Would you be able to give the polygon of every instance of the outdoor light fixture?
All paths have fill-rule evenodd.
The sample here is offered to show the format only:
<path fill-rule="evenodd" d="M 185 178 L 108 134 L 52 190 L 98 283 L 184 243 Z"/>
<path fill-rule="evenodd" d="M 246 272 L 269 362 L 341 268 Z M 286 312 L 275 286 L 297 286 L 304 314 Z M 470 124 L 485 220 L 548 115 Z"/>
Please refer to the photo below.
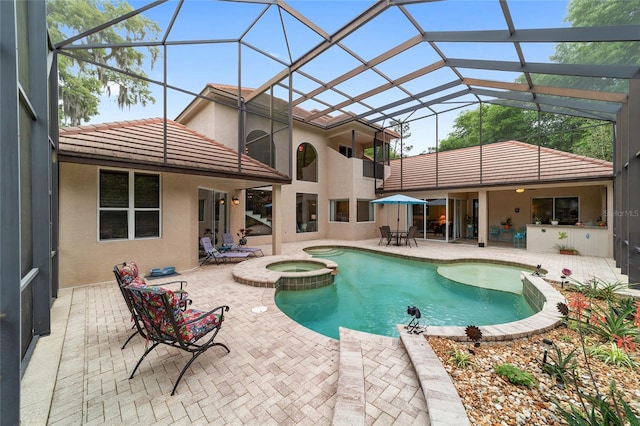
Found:
<path fill-rule="evenodd" d="M 219 205 L 224 205 L 225 203 L 225 199 L 220 199 L 219 203 L 221 204 Z"/>
<path fill-rule="evenodd" d="M 517 188 L 515 191 L 518 193 L 522 193 L 526 190 L 523 188 Z"/>
<path fill-rule="evenodd" d="M 232 204 L 236 206 L 239 205 L 240 201 L 238 197 L 234 196 L 232 199 Z"/>
<path fill-rule="evenodd" d="M 411 320 L 407 326 L 405 326 L 409 333 L 420 334 L 425 330 L 420 330 L 419 320 L 421 317 L 421 313 L 419 309 L 415 306 L 407 306 L 407 314 L 412 316 Z"/>
<path fill-rule="evenodd" d="M 551 340 L 547 339 L 543 339 L 544 348 L 543 361 L 542 360 L 543 365 L 547 363 L 548 350 L 550 349 L 553 343 Z"/>

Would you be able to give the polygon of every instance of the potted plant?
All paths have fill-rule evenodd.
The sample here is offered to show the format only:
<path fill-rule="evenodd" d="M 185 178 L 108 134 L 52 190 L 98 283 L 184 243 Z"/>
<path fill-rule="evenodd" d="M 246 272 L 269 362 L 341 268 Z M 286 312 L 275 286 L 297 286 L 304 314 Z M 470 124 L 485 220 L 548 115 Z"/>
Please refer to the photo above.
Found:
<path fill-rule="evenodd" d="M 510 229 L 512 225 L 512 221 L 511 217 L 507 217 L 505 221 L 501 222 L 501 224 L 504 228 L 506 230 Z"/>
<path fill-rule="evenodd" d="M 558 239 L 562 243 L 555 244 L 554 247 L 558 249 L 560 254 L 576 255 L 579 254 L 578 250 L 563 243 L 562 242 L 564 240 L 568 239 L 568 235 L 567 232 L 560 231 L 558 234 Z"/>
<path fill-rule="evenodd" d="M 251 233 L 251 229 L 247 228 L 243 228 L 242 230 L 241 228 L 237 234 L 239 238 L 239 245 L 242 246 L 247 244 L 247 235 Z"/>
<path fill-rule="evenodd" d="M 554 217 L 554 218 L 551 219 L 551 225 L 555 225 L 554 226 L 559 224 L 559 220 L 558 219 Z"/>
<path fill-rule="evenodd" d="M 542 224 L 542 220 L 539 217 L 535 216 L 534 218 L 534 222 L 536 225 L 540 225 Z"/>

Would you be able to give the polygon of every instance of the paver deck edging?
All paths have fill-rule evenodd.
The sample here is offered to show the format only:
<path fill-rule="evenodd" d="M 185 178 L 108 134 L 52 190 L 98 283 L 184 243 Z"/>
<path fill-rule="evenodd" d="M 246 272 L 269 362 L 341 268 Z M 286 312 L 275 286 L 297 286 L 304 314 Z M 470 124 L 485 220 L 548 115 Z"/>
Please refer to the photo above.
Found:
<path fill-rule="evenodd" d="M 363 359 L 362 350 L 360 341 L 352 336 L 353 331 L 339 326 L 340 339 L 339 374 L 336 396 L 336 402 L 333 415 L 333 424 L 338 425 L 347 425 L 356 426 L 365 424 L 365 404 L 366 404 Z"/>
<path fill-rule="evenodd" d="M 565 302 L 565 298 L 547 282 L 542 278 L 525 272 L 523 276 L 527 284 L 536 288 L 544 300 L 543 309 L 531 316 L 518 321 L 502 324 L 484 326 L 480 326 L 483 341 L 500 341 L 509 340 L 527 337 L 547 331 L 552 329 L 559 325 L 562 317 L 556 307 L 558 302 Z M 426 325 L 425 334 L 433 336 L 446 337 L 456 341 L 468 341 L 465 331 L 466 327 L 458 326 L 430 326 Z"/>
<path fill-rule="evenodd" d="M 448 373 L 423 335 L 409 334 L 402 324 L 397 326 L 400 333 L 400 338 L 413 364 L 426 400 L 430 425 L 435 426 L 461 426 L 470 425 L 463 403 Z"/>

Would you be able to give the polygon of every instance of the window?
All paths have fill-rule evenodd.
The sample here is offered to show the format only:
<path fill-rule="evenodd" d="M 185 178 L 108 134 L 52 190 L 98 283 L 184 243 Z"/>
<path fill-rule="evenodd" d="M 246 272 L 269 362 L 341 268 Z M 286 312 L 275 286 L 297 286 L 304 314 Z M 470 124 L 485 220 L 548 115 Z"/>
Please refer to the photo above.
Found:
<path fill-rule="evenodd" d="M 558 219 L 560 225 L 574 225 L 579 219 L 579 201 L 578 197 L 548 197 L 546 198 L 532 198 L 532 223 L 537 217 L 543 223 L 549 223 L 553 218 Z"/>
<path fill-rule="evenodd" d="M 353 152 L 352 148 L 344 145 L 340 145 L 339 148 L 339 152 L 344 156 L 350 158 L 353 156 Z"/>
<path fill-rule="evenodd" d="M 349 222 L 349 199 L 345 200 L 330 200 L 330 216 L 329 220 L 333 222 Z"/>
<path fill-rule="evenodd" d="M 139 173 L 122 171 L 100 170 L 99 195 L 99 240 L 148 238 L 160 236 L 160 176 L 156 174 Z"/>
<path fill-rule="evenodd" d="M 269 189 L 246 189 L 245 228 L 251 229 L 250 235 L 272 235 L 272 191 Z"/>
<path fill-rule="evenodd" d="M 313 232 L 318 232 L 317 222 L 318 224 L 317 205 L 317 194 L 296 193 L 296 233 Z"/>
<path fill-rule="evenodd" d="M 370 200 L 357 200 L 357 222 L 369 222 L 374 221 L 374 209 L 373 204 L 371 204 Z"/>
<path fill-rule="evenodd" d="M 317 165 L 317 154 L 315 149 L 310 143 L 301 143 L 297 149 L 297 180 L 314 182 L 318 182 Z"/>
<path fill-rule="evenodd" d="M 246 138 L 246 147 L 245 147 L 247 155 L 271 167 L 275 168 L 275 145 L 267 133 L 261 130 L 252 130 Z"/>

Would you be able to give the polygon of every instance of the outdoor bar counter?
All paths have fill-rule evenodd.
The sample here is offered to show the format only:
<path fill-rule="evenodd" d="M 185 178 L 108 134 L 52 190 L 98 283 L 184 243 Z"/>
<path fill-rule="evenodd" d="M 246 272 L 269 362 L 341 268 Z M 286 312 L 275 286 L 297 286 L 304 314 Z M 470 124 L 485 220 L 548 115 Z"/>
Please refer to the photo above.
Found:
<path fill-rule="evenodd" d="M 558 249 L 555 245 L 563 245 L 577 250 L 580 255 L 603 257 L 613 257 L 612 246 L 613 237 L 607 226 L 577 226 L 573 225 L 527 224 L 526 243 L 527 250 L 533 252 L 558 253 Z M 560 240 L 559 236 L 561 232 L 567 233 L 567 238 Z"/>

